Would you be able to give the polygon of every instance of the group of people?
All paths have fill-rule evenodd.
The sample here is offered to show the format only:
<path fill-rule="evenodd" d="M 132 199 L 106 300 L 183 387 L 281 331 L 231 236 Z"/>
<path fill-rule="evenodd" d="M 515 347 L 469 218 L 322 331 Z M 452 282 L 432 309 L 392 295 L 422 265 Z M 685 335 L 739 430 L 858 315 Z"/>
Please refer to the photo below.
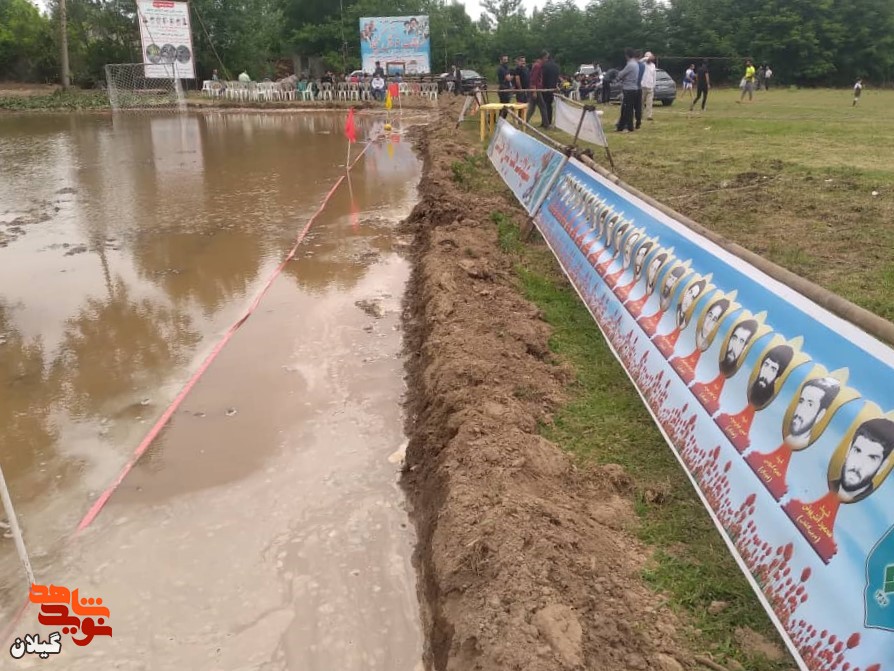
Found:
<path fill-rule="evenodd" d="M 646 120 L 653 120 L 654 89 L 656 81 L 656 58 L 652 52 L 642 53 L 628 47 L 625 51 L 626 64 L 617 74 L 617 80 L 620 84 L 622 95 L 620 116 L 616 125 L 616 131 L 623 133 L 633 132 L 641 127 L 644 111 Z"/>
<path fill-rule="evenodd" d="M 528 105 L 526 118 L 530 119 L 535 109 L 540 111 L 542 128 L 550 128 L 553 124 L 553 105 L 555 93 L 561 90 L 561 70 L 549 52 L 544 51 L 529 68 L 525 56 L 518 56 L 515 60 L 515 67 L 510 67 L 508 55 L 502 55 L 497 70 L 498 94 L 500 102 L 504 104 L 510 103 L 514 94 L 516 102 Z"/>

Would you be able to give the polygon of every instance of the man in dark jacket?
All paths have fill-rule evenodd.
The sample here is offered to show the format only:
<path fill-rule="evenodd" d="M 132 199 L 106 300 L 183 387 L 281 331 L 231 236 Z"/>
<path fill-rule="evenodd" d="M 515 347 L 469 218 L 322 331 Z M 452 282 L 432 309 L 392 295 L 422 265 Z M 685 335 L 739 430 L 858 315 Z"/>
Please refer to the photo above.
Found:
<path fill-rule="evenodd" d="M 511 102 L 511 91 L 513 87 L 512 80 L 512 74 L 508 64 L 508 55 L 501 55 L 500 64 L 497 69 L 498 93 L 500 103 L 505 104 Z"/>
<path fill-rule="evenodd" d="M 514 71 L 514 82 L 516 90 L 516 99 L 518 103 L 528 103 L 528 95 L 527 91 L 530 87 L 530 74 L 526 62 L 525 56 L 518 56 L 516 59 L 516 67 Z"/>
<path fill-rule="evenodd" d="M 546 111 L 543 127 L 547 128 L 553 125 L 553 112 L 554 92 L 558 87 L 560 75 L 560 68 L 548 52 L 544 52 L 542 56 L 542 86 L 545 91 L 542 95 L 543 105 L 542 113 Z"/>

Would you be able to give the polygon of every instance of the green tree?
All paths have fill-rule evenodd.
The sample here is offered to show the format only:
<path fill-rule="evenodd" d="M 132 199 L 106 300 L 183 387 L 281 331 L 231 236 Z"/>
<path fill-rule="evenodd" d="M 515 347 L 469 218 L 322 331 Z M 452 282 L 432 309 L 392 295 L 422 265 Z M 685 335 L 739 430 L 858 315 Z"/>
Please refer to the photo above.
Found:
<path fill-rule="evenodd" d="M 48 44 L 52 44 L 51 27 L 49 22 L 29 0 L 0 0 L 0 79 L 31 81 L 52 78 L 55 68 L 55 53 L 47 49 Z"/>

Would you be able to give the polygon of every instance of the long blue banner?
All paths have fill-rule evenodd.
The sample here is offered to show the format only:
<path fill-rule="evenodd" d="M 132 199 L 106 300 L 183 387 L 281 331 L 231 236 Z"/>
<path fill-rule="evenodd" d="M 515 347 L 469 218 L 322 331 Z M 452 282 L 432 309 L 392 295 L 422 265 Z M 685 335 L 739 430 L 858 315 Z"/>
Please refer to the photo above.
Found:
<path fill-rule="evenodd" d="M 733 553 L 802 669 L 813 671 L 894 671 L 894 485 L 885 485 L 894 463 L 894 351 L 571 158 L 562 168 L 562 155 L 501 120 L 487 152 L 493 164 L 530 213 L 550 175 L 562 169 L 534 218 L 537 226 L 639 392 Z"/>

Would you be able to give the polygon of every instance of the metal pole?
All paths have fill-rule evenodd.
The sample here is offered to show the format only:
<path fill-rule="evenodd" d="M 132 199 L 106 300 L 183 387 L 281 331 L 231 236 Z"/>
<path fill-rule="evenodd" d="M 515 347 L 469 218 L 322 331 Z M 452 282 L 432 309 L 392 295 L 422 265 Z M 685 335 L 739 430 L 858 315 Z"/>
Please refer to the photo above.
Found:
<path fill-rule="evenodd" d="M 29 582 L 29 591 L 31 585 L 35 584 L 34 574 L 29 560 L 23 538 L 12 503 L 5 479 L 3 475 L 2 468 L 0 468 L 0 496 L 9 521 L 10 527 L 19 557 L 25 570 L 26 576 Z"/>
<path fill-rule="evenodd" d="M 61 68 L 61 79 L 62 89 L 67 90 L 70 86 L 67 24 L 66 0 L 60 0 L 59 4 L 60 12 L 60 23 L 61 37 L 60 44 L 61 52 L 60 56 Z"/>

